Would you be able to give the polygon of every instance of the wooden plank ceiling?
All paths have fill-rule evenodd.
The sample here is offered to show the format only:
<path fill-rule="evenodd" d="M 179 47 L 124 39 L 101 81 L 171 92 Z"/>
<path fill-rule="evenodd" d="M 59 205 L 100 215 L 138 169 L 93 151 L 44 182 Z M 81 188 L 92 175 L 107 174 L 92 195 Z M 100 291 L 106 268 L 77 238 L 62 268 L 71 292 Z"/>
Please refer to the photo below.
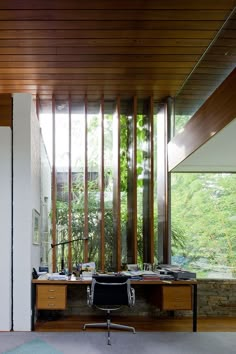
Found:
<path fill-rule="evenodd" d="M 183 100 L 195 93 L 208 91 L 211 81 L 220 83 L 235 65 L 236 53 L 235 42 L 236 16 L 228 18 L 235 6 L 236 0 L 200 0 L 196 1 L 186 0 L 86 0 L 9 0 L 0 2 L 0 93 L 26 92 L 38 95 L 41 101 L 50 100 L 53 94 L 59 100 L 67 99 L 69 94 L 74 102 L 87 94 L 90 99 L 97 99 L 103 95 L 107 99 L 112 99 L 119 95 L 126 98 L 136 95 L 141 98 L 153 95 L 155 100 L 162 101 L 168 96 L 174 97 L 184 93 Z M 189 87 L 184 85 L 191 72 L 195 75 Z M 198 67 L 198 71 L 192 70 Z"/>

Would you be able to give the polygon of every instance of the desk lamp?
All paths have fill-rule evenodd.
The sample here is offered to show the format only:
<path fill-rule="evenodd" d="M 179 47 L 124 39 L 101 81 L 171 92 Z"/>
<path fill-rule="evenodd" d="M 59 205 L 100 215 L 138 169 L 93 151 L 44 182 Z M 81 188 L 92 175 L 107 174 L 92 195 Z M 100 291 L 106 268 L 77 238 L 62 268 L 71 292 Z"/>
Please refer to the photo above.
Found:
<path fill-rule="evenodd" d="M 90 237 L 84 238 L 86 237 L 81 237 L 68 241 L 62 241 L 58 243 L 52 244 L 51 245 L 51 249 L 53 249 L 55 247 L 62 245 L 64 247 L 65 244 L 67 244 L 82 240 L 88 240 L 89 238 Z M 61 260 L 61 269 L 63 272 L 64 268 L 64 248 L 62 254 L 63 256 Z"/>

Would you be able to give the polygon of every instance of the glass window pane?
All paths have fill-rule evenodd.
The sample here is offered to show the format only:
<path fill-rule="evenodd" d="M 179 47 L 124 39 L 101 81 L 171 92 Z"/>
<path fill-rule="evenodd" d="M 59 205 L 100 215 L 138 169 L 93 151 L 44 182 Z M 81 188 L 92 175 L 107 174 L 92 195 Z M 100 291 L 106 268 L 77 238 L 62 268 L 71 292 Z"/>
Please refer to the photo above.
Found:
<path fill-rule="evenodd" d="M 125 115 L 121 115 L 120 118 L 120 189 L 121 193 L 120 197 L 121 203 L 121 254 L 122 256 L 121 263 L 126 264 L 127 262 L 127 233 L 128 211 L 127 207 L 128 205 L 128 199 L 127 195 L 128 183 L 128 151 L 127 153 L 128 147 L 128 119 Z"/>
<path fill-rule="evenodd" d="M 69 119 L 68 114 L 62 113 L 63 114 L 56 113 L 55 118 L 55 159 L 56 181 L 56 191 L 57 189 L 56 198 L 56 229 L 57 233 L 56 238 L 56 244 L 64 241 L 68 241 L 68 219 L 69 203 L 68 205 L 69 197 L 69 182 L 68 184 L 69 178 Z M 62 244 L 56 248 L 57 256 L 57 269 L 59 270 L 64 269 L 64 264 L 67 268 L 68 258 L 68 244 L 64 245 Z"/>
<path fill-rule="evenodd" d="M 40 114 L 39 118 L 41 130 L 41 157 L 40 161 L 41 165 L 41 191 L 40 195 L 41 205 L 40 209 L 41 221 L 41 238 L 40 261 L 40 266 L 44 267 L 48 266 L 51 271 L 51 253 L 49 252 L 51 249 L 51 219 L 50 215 L 51 207 L 51 182 L 52 150 L 52 114 Z"/>
<path fill-rule="evenodd" d="M 88 225 L 89 245 L 89 249 L 88 260 L 96 262 L 96 267 L 99 268 L 100 266 L 99 252 L 100 242 L 100 221 L 99 217 L 100 205 L 99 177 L 100 159 L 100 116 L 98 112 L 93 114 L 88 114 L 87 119 L 87 142 L 88 164 Z"/>
<path fill-rule="evenodd" d="M 143 198 L 144 184 L 145 162 L 144 156 L 146 147 L 143 115 L 138 115 L 137 118 L 137 163 L 136 167 L 137 175 L 137 231 L 138 253 L 138 264 L 143 264 Z"/>
<path fill-rule="evenodd" d="M 84 123 L 85 119 L 84 114 L 71 114 L 71 162 L 72 184 L 72 239 L 83 238 L 84 234 L 84 134 Z M 83 261 L 83 250 L 84 248 L 83 241 L 78 240 L 71 244 L 72 250 L 72 265 L 75 269 L 77 265 Z"/>
<path fill-rule="evenodd" d="M 171 179 L 171 187 L 172 205 L 171 209 L 172 229 L 172 263 L 178 264 L 197 273 L 198 278 L 235 278 L 236 270 L 236 175 L 228 173 L 173 173 Z"/>
<path fill-rule="evenodd" d="M 113 216 L 113 116 L 105 113 L 104 120 L 104 176 L 105 180 L 104 193 L 104 209 L 105 217 L 104 215 L 105 229 L 105 270 L 114 270 L 114 261 L 113 257 L 116 253 L 116 243 L 114 239 L 113 224 L 114 223 Z"/>

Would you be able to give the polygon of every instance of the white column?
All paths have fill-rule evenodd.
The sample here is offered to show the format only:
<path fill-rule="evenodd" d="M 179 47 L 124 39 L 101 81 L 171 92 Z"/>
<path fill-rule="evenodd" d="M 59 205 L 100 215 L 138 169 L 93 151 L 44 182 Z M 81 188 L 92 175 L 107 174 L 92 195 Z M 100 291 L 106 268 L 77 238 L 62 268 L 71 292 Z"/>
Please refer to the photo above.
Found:
<path fill-rule="evenodd" d="M 1 227 L 0 236 L 1 234 L 0 243 L 0 267 L 2 275 L 1 278 L 0 307 L 0 331 L 9 331 L 11 328 L 11 220 L 12 216 L 11 209 L 11 174 L 12 176 L 11 167 L 11 127 L 0 127 L 0 164 L 1 168 L 0 179 L 0 223 Z"/>
<path fill-rule="evenodd" d="M 13 236 L 13 298 L 14 330 L 19 331 L 26 331 L 31 329 L 30 323 L 31 313 L 31 285 L 30 281 L 31 277 L 31 234 L 32 220 L 31 197 L 31 152 L 30 148 L 31 130 L 31 96 L 27 94 L 14 94 L 13 97 Z"/>

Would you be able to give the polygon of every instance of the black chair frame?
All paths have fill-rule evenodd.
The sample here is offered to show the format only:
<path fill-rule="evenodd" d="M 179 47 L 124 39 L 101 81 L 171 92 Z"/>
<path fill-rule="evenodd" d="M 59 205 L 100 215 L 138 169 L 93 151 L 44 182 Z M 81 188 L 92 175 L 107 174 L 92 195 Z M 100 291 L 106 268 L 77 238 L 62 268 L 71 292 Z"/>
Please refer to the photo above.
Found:
<path fill-rule="evenodd" d="M 103 311 L 106 311 L 106 322 L 98 323 L 92 323 L 84 324 L 83 329 L 90 328 L 107 328 L 108 338 L 107 344 L 111 345 L 110 329 L 117 329 L 130 330 L 136 333 L 135 328 L 130 326 L 118 324 L 111 321 L 111 312 L 119 310 L 123 306 L 127 306 L 132 307 L 135 303 L 135 290 L 131 287 L 129 278 L 124 276 L 94 276 L 92 280 L 92 285 L 87 287 L 87 302 L 88 306 L 97 308 Z"/>

